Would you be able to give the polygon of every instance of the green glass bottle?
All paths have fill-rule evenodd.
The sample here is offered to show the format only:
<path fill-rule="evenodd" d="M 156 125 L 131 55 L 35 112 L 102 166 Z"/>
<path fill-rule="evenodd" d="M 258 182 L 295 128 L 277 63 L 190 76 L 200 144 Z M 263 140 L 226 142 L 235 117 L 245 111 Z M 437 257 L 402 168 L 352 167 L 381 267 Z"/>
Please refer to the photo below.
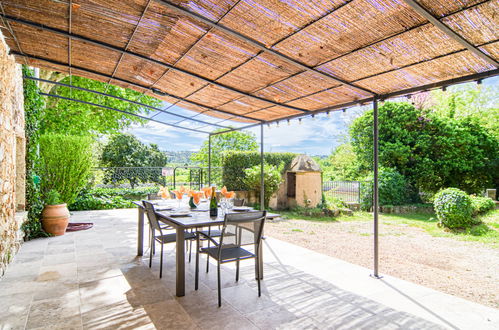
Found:
<path fill-rule="evenodd" d="M 218 215 L 218 205 L 216 196 L 215 187 L 212 187 L 212 190 L 210 204 L 210 209 L 209 214 L 210 212 L 210 217 L 217 217 Z"/>

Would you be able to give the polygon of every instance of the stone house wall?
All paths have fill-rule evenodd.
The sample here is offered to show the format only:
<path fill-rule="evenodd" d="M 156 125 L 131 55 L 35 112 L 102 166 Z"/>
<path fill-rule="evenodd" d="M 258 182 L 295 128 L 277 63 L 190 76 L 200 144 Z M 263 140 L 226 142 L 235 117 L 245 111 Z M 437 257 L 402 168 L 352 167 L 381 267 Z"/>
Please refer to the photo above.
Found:
<path fill-rule="evenodd" d="M 24 120 L 24 105 L 22 71 L 21 66 L 15 63 L 13 56 L 8 56 L 8 48 L 0 31 L 0 277 L 4 274 L 6 267 L 20 247 L 23 237 L 20 227 L 26 217 L 24 210 L 25 204 L 25 143 Z"/>

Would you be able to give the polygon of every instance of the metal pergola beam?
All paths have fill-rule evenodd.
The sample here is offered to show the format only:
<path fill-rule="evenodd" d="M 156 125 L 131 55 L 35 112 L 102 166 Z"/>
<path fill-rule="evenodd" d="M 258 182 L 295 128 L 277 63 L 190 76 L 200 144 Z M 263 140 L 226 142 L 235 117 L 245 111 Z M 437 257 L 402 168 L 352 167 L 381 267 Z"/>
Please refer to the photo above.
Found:
<path fill-rule="evenodd" d="M 378 100 L 383 101 L 387 99 L 398 97 L 420 92 L 468 82 L 481 80 L 499 75 L 499 69 L 484 72 L 461 77 L 438 82 L 398 91 L 379 95 L 377 97 Z M 374 97 L 366 98 L 344 103 L 333 106 L 311 111 L 306 115 L 299 114 L 273 120 L 266 121 L 267 124 L 299 118 L 322 113 L 341 110 L 374 101 Z M 258 126 L 258 123 L 235 128 L 231 128 L 225 131 L 211 133 L 211 135 L 216 135 L 234 131 L 242 130 L 252 128 Z"/>
<path fill-rule="evenodd" d="M 222 31 L 259 49 L 264 52 L 271 54 L 288 63 L 296 66 L 305 71 L 313 72 L 329 79 L 331 79 L 337 82 L 365 92 L 374 95 L 375 93 L 370 90 L 351 83 L 330 74 L 326 73 L 304 64 L 292 58 L 272 49 L 257 41 L 222 25 L 203 16 L 183 8 L 168 1 L 162 0 L 156 0 L 170 9 L 180 13 L 193 19 L 201 22 L 211 27 L 214 27 Z"/>
<path fill-rule="evenodd" d="M 239 117 L 258 122 L 265 122 L 262 120 L 250 117 L 243 115 L 238 115 L 228 111 L 217 109 L 211 108 L 207 106 L 193 101 L 187 100 L 181 97 L 174 95 L 162 92 L 163 96 L 167 96 L 175 99 L 180 100 L 185 102 L 208 110 L 225 114 L 233 116 L 235 115 Z M 11 51 L 10 54 L 17 56 L 35 60 L 43 61 L 51 64 L 60 66 L 68 68 L 68 64 L 36 56 L 20 53 L 15 51 Z M 106 74 L 85 68 L 73 65 L 71 68 L 84 72 L 91 74 L 100 76 L 108 79 L 112 76 Z M 143 89 L 154 93 L 153 89 L 124 79 L 115 77 L 113 80 L 128 84 L 137 88 Z"/>
<path fill-rule="evenodd" d="M 39 94 L 44 96 L 57 98 L 65 100 L 72 101 L 93 106 L 115 111 L 140 118 L 145 120 L 152 121 L 168 126 L 191 131 L 199 133 L 210 134 L 210 132 L 203 131 L 191 128 L 189 128 L 167 123 L 151 118 L 137 114 L 111 107 L 90 102 L 62 96 L 54 94 L 39 92 Z"/>
<path fill-rule="evenodd" d="M 125 54 L 146 61 L 150 62 L 187 75 L 194 78 L 204 81 L 205 83 L 217 86 L 245 96 L 265 102 L 297 111 L 303 112 L 307 112 L 307 110 L 277 102 L 251 94 L 245 92 L 229 86 L 188 71 L 175 67 L 169 64 L 143 55 L 120 48 L 104 42 L 99 41 L 64 31 L 59 29 L 50 27 L 37 23 L 17 18 L 7 15 L 0 15 L 5 20 L 29 26 L 63 36 L 72 39 L 92 44 L 102 48 L 117 52 L 121 54 Z"/>
<path fill-rule="evenodd" d="M 215 126 L 217 127 L 230 129 L 231 127 L 208 122 L 201 120 L 195 119 L 191 119 L 191 117 L 178 114 L 159 108 L 136 101 L 131 100 L 117 96 L 106 93 L 85 88 L 50 80 L 29 76 L 24 76 L 23 78 L 42 82 L 47 83 L 79 90 L 103 96 L 108 97 L 114 98 L 119 100 L 137 105 L 161 112 L 167 114 L 178 117 L 191 120 L 197 122 L 210 126 Z"/>
<path fill-rule="evenodd" d="M 422 16 L 439 29 L 451 38 L 488 63 L 494 65 L 496 68 L 499 67 L 499 63 L 488 55 L 483 52 L 478 48 L 473 45 L 460 35 L 454 31 L 445 24 L 435 17 L 425 8 L 414 0 L 403 0 L 406 4 L 410 6 L 413 10 Z"/>

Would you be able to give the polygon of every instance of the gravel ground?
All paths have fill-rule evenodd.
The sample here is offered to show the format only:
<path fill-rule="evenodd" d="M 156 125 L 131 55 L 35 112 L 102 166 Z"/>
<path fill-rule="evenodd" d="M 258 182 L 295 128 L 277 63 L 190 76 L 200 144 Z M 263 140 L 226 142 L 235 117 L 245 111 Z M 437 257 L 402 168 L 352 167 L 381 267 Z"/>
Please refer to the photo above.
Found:
<path fill-rule="evenodd" d="M 451 238 L 433 237 L 421 229 L 403 225 L 380 225 L 380 274 L 386 274 L 457 296 L 499 309 L 499 250 L 488 247 L 480 243 L 460 241 Z M 334 257 L 372 269 L 373 256 L 372 224 L 368 222 L 318 222 L 292 219 L 266 223 L 265 235 L 295 244 Z"/>

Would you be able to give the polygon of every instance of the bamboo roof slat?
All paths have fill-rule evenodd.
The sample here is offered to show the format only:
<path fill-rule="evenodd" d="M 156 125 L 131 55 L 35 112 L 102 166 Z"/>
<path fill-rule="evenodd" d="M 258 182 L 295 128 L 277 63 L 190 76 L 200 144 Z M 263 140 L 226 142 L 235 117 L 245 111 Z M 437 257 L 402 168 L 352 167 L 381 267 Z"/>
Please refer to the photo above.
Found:
<path fill-rule="evenodd" d="M 475 73 L 484 72 L 495 68 L 467 50 L 456 54 L 442 57 L 432 61 L 426 62 L 384 74 L 361 80 L 357 83 L 361 85 L 371 87 L 380 94 L 390 93 L 400 89 L 406 89 L 421 85 L 429 84 L 441 80 L 450 79 Z"/>
<path fill-rule="evenodd" d="M 499 60 L 499 43 L 494 43 L 490 44 L 479 48 L 483 51 L 493 58 L 494 58 L 497 60 Z"/>
<path fill-rule="evenodd" d="M 331 61 L 317 68 L 323 71 L 325 71 L 351 81 L 354 81 L 375 74 L 430 59 L 464 49 L 461 45 L 449 37 L 440 30 L 432 25 L 424 25 L 418 28 L 376 44 Z"/>
<path fill-rule="evenodd" d="M 170 2 L 173 3 L 211 19 L 217 21 L 224 16 L 228 10 L 236 4 L 239 0 L 204 0 L 198 1 L 174 0 Z"/>
<path fill-rule="evenodd" d="M 151 86 L 155 81 L 161 77 L 163 70 L 163 68 L 150 62 L 146 61 L 124 54 L 120 64 L 115 74 L 115 76 L 123 79 L 132 81 L 144 85 Z"/>
<path fill-rule="evenodd" d="M 278 102 L 286 102 L 290 100 L 336 86 L 340 85 L 313 72 L 303 72 L 281 81 L 254 93 L 265 98 L 271 98 Z"/>
<path fill-rule="evenodd" d="M 229 86 L 239 86 L 244 92 L 249 92 L 268 85 L 275 81 L 280 80 L 301 71 L 298 67 L 285 62 L 277 58 L 273 55 L 264 53 L 256 57 L 250 61 L 237 68 L 233 71 L 218 80 L 220 82 Z"/>
<path fill-rule="evenodd" d="M 260 109 L 264 108 L 268 108 L 274 105 L 273 104 L 255 99 L 247 97 L 241 97 L 243 98 L 236 99 L 217 107 L 218 108 L 224 110 L 229 110 L 233 112 L 238 114 L 251 113 Z"/>
<path fill-rule="evenodd" d="M 2 0 L 1 3 L 5 11 L 11 15 L 18 18 L 22 17 L 27 20 L 36 21 L 47 26 L 58 27 L 64 30 L 68 30 L 68 0 L 65 1 L 43 0 L 34 1 L 30 0 Z"/>
<path fill-rule="evenodd" d="M 490 2 L 484 3 L 464 12 L 442 19 L 443 22 L 471 43 L 475 45 L 483 44 L 490 41 L 499 39 L 499 1 L 492 1 Z"/>
<path fill-rule="evenodd" d="M 460 9 L 460 8 L 472 6 L 484 1 L 482 0 L 455 0 L 451 1 L 447 0 L 418 0 L 419 3 L 426 8 L 436 17 L 441 17 L 445 16 L 448 12 L 453 12 Z"/>
<path fill-rule="evenodd" d="M 72 32 L 79 35 L 90 38 L 106 42 L 118 47 L 125 47 L 133 32 L 139 20 L 147 1 L 143 0 L 123 1 L 119 0 L 94 0 L 90 1 L 82 0 L 74 0 L 72 11 Z M 113 35 L 112 39 L 106 38 L 105 35 Z M 56 26 L 50 25 L 50 26 L 62 29 L 60 26 Z"/>
<path fill-rule="evenodd" d="M 243 0 L 229 13 L 220 22 L 228 27 L 245 35 L 252 37 L 257 36 L 256 40 L 269 47 L 276 42 L 297 31 L 306 24 L 319 18 L 328 12 L 348 1 L 341 0 L 329 1 L 302 1 L 298 0 L 282 1 L 275 0 L 271 1 L 257 0 Z"/>
<path fill-rule="evenodd" d="M 422 23 L 425 20 L 400 1 L 393 0 L 381 1 L 357 0 L 346 6 L 342 7 L 324 19 L 319 21 L 315 24 L 309 26 L 300 32 L 278 44 L 274 48 L 287 55 L 300 60 L 308 65 L 313 66 L 369 43 L 382 39 L 388 35 L 403 31 L 411 27 Z"/>
<path fill-rule="evenodd" d="M 239 64 L 245 61 L 258 52 L 256 48 L 248 45 L 220 31 L 212 31 L 207 34 L 200 42 L 193 47 L 191 51 L 176 64 L 177 67 L 202 75 L 210 79 L 216 79 Z"/>
<path fill-rule="evenodd" d="M 354 102 L 358 100 L 366 98 L 370 96 L 369 94 L 352 88 L 348 86 L 343 86 L 336 87 L 308 96 L 294 100 L 288 104 L 299 106 L 304 106 L 311 110 L 315 110 L 320 109 L 332 104 L 338 104 L 350 102 Z"/>
<path fill-rule="evenodd" d="M 173 65 L 191 45 L 195 43 L 208 29 L 208 27 L 193 21 L 192 19 L 181 17 L 166 9 L 157 2 L 152 1 L 136 33 L 136 38 L 137 42 L 131 44 L 130 49 L 133 51 Z"/>
<path fill-rule="evenodd" d="M 207 84 L 203 80 L 193 78 L 183 73 L 175 71 L 170 70 L 156 83 L 156 87 L 162 90 L 175 92 L 178 96 L 184 97 L 196 91 Z"/>
<path fill-rule="evenodd" d="M 205 87 L 191 95 L 186 99 L 198 102 L 202 102 L 207 105 L 211 107 L 215 107 L 219 106 L 236 98 L 239 97 L 239 94 L 234 92 L 223 90 L 219 87 L 211 85 Z"/>

